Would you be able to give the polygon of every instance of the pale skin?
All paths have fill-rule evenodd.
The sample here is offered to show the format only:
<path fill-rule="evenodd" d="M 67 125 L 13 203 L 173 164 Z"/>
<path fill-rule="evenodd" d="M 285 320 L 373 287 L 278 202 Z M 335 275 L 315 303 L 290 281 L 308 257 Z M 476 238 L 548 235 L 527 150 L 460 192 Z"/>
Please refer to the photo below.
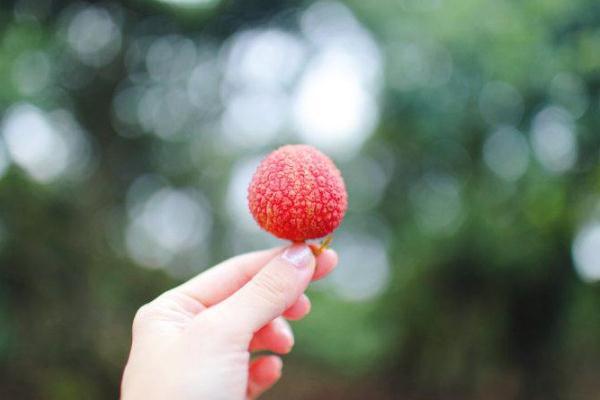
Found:
<path fill-rule="evenodd" d="M 306 244 L 295 244 L 287 247 L 244 254 L 225 261 L 175 288 L 164 293 L 151 302 L 141 307 L 134 318 L 132 333 L 132 346 L 121 384 L 121 400 L 156 399 L 187 400 L 236 400 L 255 399 L 281 378 L 282 360 L 277 354 L 251 358 L 252 352 L 262 350 L 280 354 L 288 353 L 295 342 L 288 321 L 302 319 L 310 310 L 310 302 L 304 292 L 311 281 L 319 279 L 331 272 L 337 263 L 337 254 L 332 250 L 327 250 L 315 257 Z"/>

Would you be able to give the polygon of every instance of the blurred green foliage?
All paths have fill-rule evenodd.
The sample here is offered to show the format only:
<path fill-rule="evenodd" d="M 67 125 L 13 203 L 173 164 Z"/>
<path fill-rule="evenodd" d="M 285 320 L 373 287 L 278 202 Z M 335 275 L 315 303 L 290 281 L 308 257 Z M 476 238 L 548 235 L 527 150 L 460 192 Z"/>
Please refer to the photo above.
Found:
<path fill-rule="evenodd" d="M 167 2 L 112 2 L 74 3 L 63 0 L 4 1 L 0 7 L 0 109 L 2 121 L 0 204 L 0 398 L 13 399 L 97 399 L 115 397 L 130 341 L 130 323 L 137 308 L 172 285 L 235 253 L 278 242 L 238 221 L 235 201 L 245 204 L 243 179 L 236 181 L 236 171 L 247 171 L 255 159 L 282 143 L 313 140 L 300 126 L 268 119 L 295 94 L 291 88 L 311 64 L 304 59 L 275 101 L 234 103 L 238 82 L 230 76 L 228 60 L 245 32 L 275 30 L 285 45 L 339 34 L 343 43 L 347 25 L 369 83 L 355 90 L 374 104 L 363 125 L 333 144 L 333 154 L 347 181 L 351 208 L 334 244 L 341 256 L 339 275 L 312 288 L 313 314 L 294 326 L 298 340 L 282 382 L 272 393 L 273 398 L 335 399 L 339 398 L 594 399 L 600 389 L 600 294 L 597 283 L 600 266 L 600 133 L 600 3 L 594 0 L 449 0 L 388 0 L 329 3 L 225 0 L 190 8 Z M 252 70 L 249 74 L 267 86 L 284 75 L 285 70 Z M 340 124 L 325 102 L 322 120 Z M 188 210 L 194 224 L 186 225 L 177 210 Z M 191 50 L 194 65 L 178 61 Z M 150 222 L 165 233 L 144 232 Z M 254 136 L 270 122 L 278 128 Z M 326 95 L 344 105 L 344 96 Z M 263 101 L 269 89 L 257 88 Z M 354 121 L 354 112 L 341 119 Z"/>

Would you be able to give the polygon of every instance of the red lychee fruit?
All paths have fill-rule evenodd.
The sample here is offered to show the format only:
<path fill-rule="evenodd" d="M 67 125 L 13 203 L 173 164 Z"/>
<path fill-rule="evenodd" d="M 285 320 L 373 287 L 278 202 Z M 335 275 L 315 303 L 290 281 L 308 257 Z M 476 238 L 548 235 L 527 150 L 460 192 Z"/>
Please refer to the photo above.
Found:
<path fill-rule="evenodd" d="M 261 227 L 279 238 L 298 242 L 323 237 L 334 231 L 342 221 L 347 208 L 347 193 L 341 173 L 330 159 L 314 147 L 306 145 L 286 145 L 270 153 L 259 165 L 253 177 L 248 190 L 248 201 L 250 210 L 254 218 Z"/>

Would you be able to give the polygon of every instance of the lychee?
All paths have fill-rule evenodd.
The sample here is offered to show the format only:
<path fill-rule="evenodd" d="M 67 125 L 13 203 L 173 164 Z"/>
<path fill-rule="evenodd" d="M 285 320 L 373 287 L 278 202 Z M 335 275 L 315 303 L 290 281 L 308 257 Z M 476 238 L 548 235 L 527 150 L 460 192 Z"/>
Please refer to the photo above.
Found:
<path fill-rule="evenodd" d="M 342 221 L 347 208 L 347 194 L 344 182 L 340 172 L 330 158 L 312 146 L 304 145 L 286 145 L 270 153 L 259 165 L 249 186 L 248 193 L 249 208 L 254 218 L 261 227 L 279 238 L 291 240 L 296 242 L 324 237 L 334 231 Z"/>

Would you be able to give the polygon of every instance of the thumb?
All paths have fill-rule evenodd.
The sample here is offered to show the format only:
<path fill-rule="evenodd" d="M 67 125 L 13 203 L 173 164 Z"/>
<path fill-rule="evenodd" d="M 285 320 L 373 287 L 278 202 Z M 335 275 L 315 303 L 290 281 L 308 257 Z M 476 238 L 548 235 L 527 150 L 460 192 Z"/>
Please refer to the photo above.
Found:
<path fill-rule="evenodd" d="M 233 325 L 242 332 L 253 333 L 280 315 L 295 302 L 307 287 L 313 274 L 316 262 L 313 253 L 307 245 L 303 243 L 291 245 L 280 255 L 273 259 L 243 287 L 231 296 L 212 308 L 214 315 L 219 315 L 221 320 Z"/>

